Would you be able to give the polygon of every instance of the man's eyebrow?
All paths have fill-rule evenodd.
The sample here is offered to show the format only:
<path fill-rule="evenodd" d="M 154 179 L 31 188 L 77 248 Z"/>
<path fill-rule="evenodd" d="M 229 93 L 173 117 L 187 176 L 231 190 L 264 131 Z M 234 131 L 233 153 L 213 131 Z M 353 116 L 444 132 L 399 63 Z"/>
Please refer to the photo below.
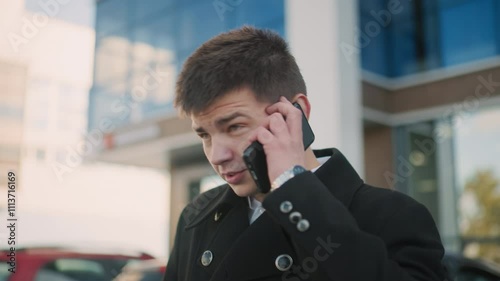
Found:
<path fill-rule="evenodd" d="M 248 115 L 240 112 L 234 112 L 234 113 L 216 120 L 215 123 L 215 124 L 217 127 L 221 127 L 228 123 L 234 119 L 238 117 L 249 117 Z"/>
<path fill-rule="evenodd" d="M 248 115 L 240 112 L 236 112 L 227 116 L 219 118 L 215 122 L 216 127 L 222 127 L 234 119 L 240 117 L 249 117 Z M 204 133 L 206 132 L 204 128 L 203 127 L 193 126 L 192 127 L 192 128 L 195 132 L 200 133 Z"/>

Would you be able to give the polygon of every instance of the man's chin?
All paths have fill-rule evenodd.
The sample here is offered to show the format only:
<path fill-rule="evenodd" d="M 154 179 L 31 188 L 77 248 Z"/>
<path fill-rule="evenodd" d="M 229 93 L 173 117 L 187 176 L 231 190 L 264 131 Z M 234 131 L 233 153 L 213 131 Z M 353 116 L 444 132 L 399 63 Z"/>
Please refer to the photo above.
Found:
<path fill-rule="evenodd" d="M 253 195 L 257 194 L 257 187 L 253 184 L 236 184 L 234 185 L 230 184 L 230 186 L 233 190 L 237 196 L 242 197 L 255 196 Z"/>

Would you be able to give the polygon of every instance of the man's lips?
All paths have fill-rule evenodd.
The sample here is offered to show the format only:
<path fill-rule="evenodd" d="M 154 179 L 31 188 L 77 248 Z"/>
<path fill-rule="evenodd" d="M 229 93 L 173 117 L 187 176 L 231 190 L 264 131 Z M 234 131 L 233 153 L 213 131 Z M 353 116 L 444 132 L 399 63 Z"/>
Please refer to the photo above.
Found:
<path fill-rule="evenodd" d="M 238 171 L 222 173 L 224 179 L 230 184 L 236 184 L 240 182 L 242 180 L 244 176 L 244 171 L 245 173 L 246 169 Z"/>

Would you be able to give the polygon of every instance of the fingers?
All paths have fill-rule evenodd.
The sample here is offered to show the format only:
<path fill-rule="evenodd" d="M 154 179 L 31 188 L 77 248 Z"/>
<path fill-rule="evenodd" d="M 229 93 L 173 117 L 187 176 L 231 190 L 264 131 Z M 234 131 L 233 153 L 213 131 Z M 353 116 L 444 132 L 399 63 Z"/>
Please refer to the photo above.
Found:
<path fill-rule="evenodd" d="M 286 123 L 282 115 L 278 113 L 275 113 L 267 117 L 266 123 L 256 128 L 245 143 L 242 143 L 242 148 L 244 149 L 254 141 L 260 142 L 263 146 L 274 149 L 280 146 L 287 142 L 291 139 Z"/>
<path fill-rule="evenodd" d="M 247 147 L 251 142 L 256 141 L 260 142 L 264 146 L 277 148 L 288 143 L 299 146 L 302 140 L 302 111 L 291 104 L 286 98 L 282 97 L 278 102 L 266 108 L 266 111 L 269 115 L 264 123 L 259 126 L 250 136 L 247 143 L 241 145 Z"/>
<path fill-rule="evenodd" d="M 283 119 L 286 123 L 286 126 L 290 135 L 302 139 L 302 114 L 301 110 L 292 105 L 293 104 L 284 97 L 280 97 L 280 101 L 266 108 L 266 112 L 272 116 L 274 113 L 278 113 Z M 275 120 L 275 125 L 278 126 L 277 120 Z M 276 127 L 277 130 L 282 130 L 278 127 Z M 274 132 L 272 127 L 270 131 Z"/>
<path fill-rule="evenodd" d="M 290 132 L 286 122 L 285 121 L 284 116 L 279 113 L 274 113 L 269 116 L 269 128 L 270 132 L 278 138 L 288 138 L 290 134 Z"/>

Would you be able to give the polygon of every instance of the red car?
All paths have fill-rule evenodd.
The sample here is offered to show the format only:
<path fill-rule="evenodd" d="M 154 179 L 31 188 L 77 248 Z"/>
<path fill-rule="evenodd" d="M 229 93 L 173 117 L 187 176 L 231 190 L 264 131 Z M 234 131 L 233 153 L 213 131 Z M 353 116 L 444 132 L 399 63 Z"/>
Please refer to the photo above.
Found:
<path fill-rule="evenodd" d="M 153 256 L 143 253 L 118 253 L 114 252 L 110 253 L 102 251 L 91 251 L 52 247 L 45 248 L 34 248 L 16 249 L 15 258 L 10 250 L 0 250 L 0 281 L 110 281 L 119 274 L 123 267 L 132 261 L 153 259 Z"/>
<path fill-rule="evenodd" d="M 132 262 L 125 266 L 122 271 L 113 281 L 162 281 L 165 273 L 166 265 L 166 261 L 162 260 L 148 260 L 142 261 Z"/>

